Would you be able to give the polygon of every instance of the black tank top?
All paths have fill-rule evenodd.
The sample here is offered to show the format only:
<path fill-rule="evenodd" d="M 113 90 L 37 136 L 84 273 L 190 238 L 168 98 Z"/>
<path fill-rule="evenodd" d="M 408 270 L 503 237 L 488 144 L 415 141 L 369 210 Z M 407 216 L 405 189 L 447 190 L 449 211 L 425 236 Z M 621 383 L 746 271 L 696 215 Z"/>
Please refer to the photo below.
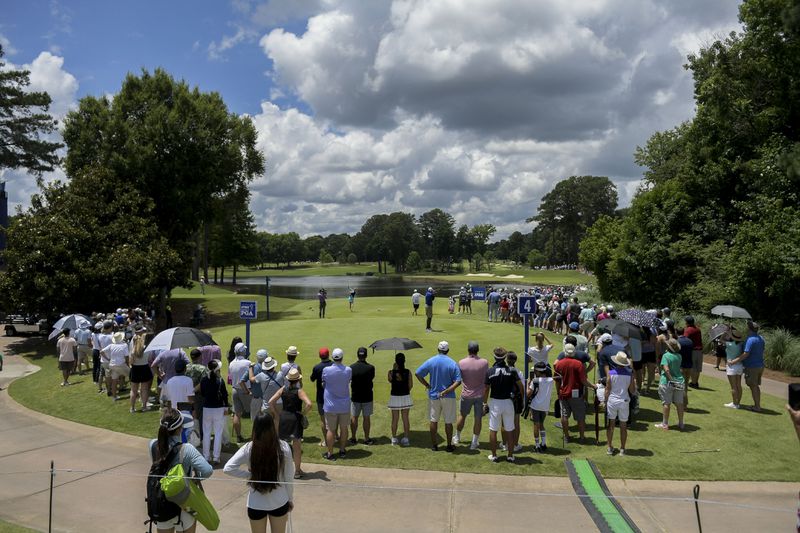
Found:
<path fill-rule="evenodd" d="M 297 413 L 302 411 L 302 401 L 299 397 L 297 389 L 286 387 L 281 397 L 283 404 L 283 410 L 287 412 Z"/>
<path fill-rule="evenodd" d="M 392 379 L 391 384 L 391 390 L 390 394 L 393 396 L 404 396 L 410 394 L 408 383 L 410 372 L 408 369 L 398 370 L 391 370 Z"/>

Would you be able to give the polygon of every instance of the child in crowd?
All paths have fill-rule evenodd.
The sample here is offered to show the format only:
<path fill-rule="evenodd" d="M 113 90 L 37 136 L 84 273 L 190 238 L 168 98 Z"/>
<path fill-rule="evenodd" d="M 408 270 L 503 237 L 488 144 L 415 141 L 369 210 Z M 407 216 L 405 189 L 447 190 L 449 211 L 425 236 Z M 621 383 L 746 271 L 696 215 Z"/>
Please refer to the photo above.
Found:
<path fill-rule="evenodd" d="M 537 362 L 534 367 L 534 375 L 530 377 L 528 385 L 527 396 L 530 401 L 530 412 L 534 427 L 535 452 L 539 453 L 543 453 L 547 451 L 546 437 L 546 431 L 544 428 L 544 422 L 550 407 L 552 394 L 554 387 L 554 380 L 550 366 L 544 362 Z"/>

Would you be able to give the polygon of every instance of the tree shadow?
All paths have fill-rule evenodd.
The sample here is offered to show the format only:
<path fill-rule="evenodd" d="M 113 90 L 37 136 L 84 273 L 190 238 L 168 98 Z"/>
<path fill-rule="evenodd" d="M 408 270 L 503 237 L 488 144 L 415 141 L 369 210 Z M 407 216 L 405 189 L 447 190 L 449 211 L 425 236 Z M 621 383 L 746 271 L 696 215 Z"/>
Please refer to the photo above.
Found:
<path fill-rule="evenodd" d="M 43 337 L 23 337 L 15 339 L 7 344 L 7 349 L 10 353 L 17 354 L 21 354 L 25 353 L 27 357 L 33 360 L 39 360 L 48 357 L 53 357 L 57 355 L 54 342 L 52 345 Z"/>

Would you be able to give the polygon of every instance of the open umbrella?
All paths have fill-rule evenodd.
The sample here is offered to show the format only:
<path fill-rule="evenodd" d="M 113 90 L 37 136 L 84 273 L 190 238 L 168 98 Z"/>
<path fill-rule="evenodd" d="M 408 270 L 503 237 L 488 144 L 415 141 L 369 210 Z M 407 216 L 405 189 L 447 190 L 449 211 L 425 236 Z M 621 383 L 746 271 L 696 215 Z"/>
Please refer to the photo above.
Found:
<path fill-rule="evenodd" d="M 717 324 L 712 327 L 709 332 L 709 337 L 711 341 L 713 341 L 724 335 L 728 333 L 730 329 L 728 325 L 724 324 Z"/>
<path fill-rule="evenodd" d="M 374 350 L 392 350 L 396 352 L 398 351 L 421 348 L 423 347 L 416 341 L 411 339 L 394 337 L 392 338 L 382 339 L 374 342 L 369 346 Z"/>
<path fill-rule="evenodd" d="M 732 305 L 718 305 L 711 309 L 711 314 L 717 316 L 734 319 L 750 319 L 752 318 L 748 311 L 740 307 Z"/>
<path fill-rule="evenodd" d="M 81 314 L 70 314 L 59 319 L 53 326 L 53 330 L 48 337 L 48 340 L 52 340 L 60 335 L 64 328 L 68 328 L 73 331 L 82 327 L 82 326 L 91 327 L 91 322 L 89 318 Z"/>
<path fill-rule="evenodd" d="M 625 321 L 617 319 L 604 319 L 597 324 L 598 328 L 625 337 L 642 339 L 643 335 L 640 327 Z"/>
<path fill-rule="evenodd" d="M 167 350 L 175 348 L 197 346 L 203 346 L 216 344 L 210 335 L 196 328 L 184 327 L 175 327 L 163 331 L 156 335 L 145 349 L 145 353 L 161 350 Z"/>
<path fill-rule="evenodd" d="M 638 309 L 626 309 L 618 312 L 616 317 L 620 320 L 639 326 L 651 328 L 661 325 L 661 321 L 654 314 Z"/>

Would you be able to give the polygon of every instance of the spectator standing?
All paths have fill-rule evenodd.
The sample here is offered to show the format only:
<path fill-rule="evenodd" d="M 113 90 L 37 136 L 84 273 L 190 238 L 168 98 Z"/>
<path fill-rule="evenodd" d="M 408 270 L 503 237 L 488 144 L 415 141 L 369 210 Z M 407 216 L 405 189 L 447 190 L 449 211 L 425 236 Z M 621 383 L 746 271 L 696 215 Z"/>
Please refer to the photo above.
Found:
<path fill-rule="evenodd" d="M 482 428 L 483 406 L 483 398 L 486 385 L 486 375 L 489 368 L 488 361 L 478 356 L 479 346 L 478 341 L 469 341 L 468 346 L 468 355 L 459 361 L 458 365 L 461 373 L 463 386 L 460 401 L 455 434 L 452 439 L 452 445 L 460 444 L 461 432 L 465 426 L 466 418 L 472 411 L 474 418 L 470 450 L 478 449 L 480 436 Z"/>
<path fill-rule="evenodd" d="M 507 444 L 507 462 L 515 462 L 514 453 L 515 444 L 514 439 L 514 409 L 512 397 L 515 391 L 521 397 L 524 392 L 519 375 L 514 369 L 509 368 L 505 360 L 507 352 L 503 347 L 496 347 L 494 351 L 495 362 L 486 375 L 486 383 L 487 387 L 484 392 L 484 400 L 486 404 L 483 411 L 489 414 L 489 438 L 491 454 L 487 457 L 493 462 L 499 462 L 497 455 L 497 432 L 502 430 L 504 438 Z"/>
<path fill-rule="evenodd" d="M 263 398 L 261 405 L 256 406 L 255 402 L 251 402 L 251 419 L 254 408 L 258 408 L 256 412 L 264 411 L 268 409 L 272 410 L 273 419 L 279 425 L 283 403 L 281 397 L 279 396 L 274 406 L 269 406 L 269 401 L 285 384 L 284 373 L 276 371 L 277 367 L 277 361 L 266 353 L 266 350 L 259 350 L 262 354 L 263 358 L 260 362 L 260 372 L 256 373 L 259 368 L 259 364 L 250 367 L 248 376 L 251 383 L 251 392 L 256 393 L 260 393 L 260 398 Z"/>
<path fill-rule="evenodd" d="M 668 430 L 669 426 L 670 405 L 675 404 L 678 415 L 680 430 L 684 428 L 684 408 L 685 404 L 683 396 L 685 392 L 685 380 L 681 370 L 681 347 L 677 339 L 669 339 L 666 343 L 666 349 L 661 360 L 661 373 L 659 387 L 659 395 L 663 408 L 663 418 L 661 423 L 654 425 L 658 428 Z"/>
<path fill-rule="evenodd" d="M 393 446 L 398 444 L 397 434 L 398 420 L 402 415 L 404 430 L 404 437 L 398 442 L 403 446 L 410 446 L 409 436 L 410 432 L 409 412 L 413 404 L 410 392 L 413 386 L 410 372 L 405 366 L 405 356 L 403 352 L 395 354 L 395 361 L 393 367 L 388 374 L 388 378 L 391 387 L 388 407 L 391 411 L 391 434 L 392 432 L 391 443 Z"/>
<path fill-rule="evenodd" d="M 518 374 L 520 381 L 520 386 L 519 390 L 513 388 L 511 397 L 514 408 L 514 421 L 515 427 L 513 432 L 514 452 L 516 453 L 522 451 L 522 446 L 519 441 L 520 435 L 520 416 L 523 410 L 525 401 L 525 377 L 522 371 L 516 367 L 517 357 L 516 353 L 512 351 L 508 351 L 506 357 L 506 362 L 509 368 Z M 505 446 L 510 445 L 506 441 Z"/>
<path fill-rule="evenodd" d="M 247 358 L 248 348 L 246 345 L 240 342 L 234 348 L 235 358 L 229 365 L 228 373 L 232 386 L 233 422 L 232 424 L 238 443 L 246 442 L 241 433 L 241 419 L 244 414 L 248 412 L 250 405 L 250 398 L 249 383 L 242 380 L 248 374 L 250 362 Z"/>
<path fill-rule="evenodd" d="M 316 397 L 317 411 L 320 418 L 322 437 L 319 445 L 322 447 L 326 446 L 327 433 L 324 409 L 324 383 L 322 378 L 323 370 L 334 363 L 330 359 L 330 353 L 328 347 L 321 347 L 319 351 L 320 362 L 313 367 L 310 379 L 312 383 L 316 382 Z"/>
<path fill-rule="evenodd" d="M 429 287 L 425 295 L 425 301 L 426 323 L 426 331 L 431 333 L 432 329 L 433 304 L 435 299 L 435 292 L 432 287 Z"/>
<path fill-rule="evenodd" d="M 136 328 L 134 337 L 131 339 L 129 348 L 130 354 L 131 369 L 130 378 L 131 383 L 130 406 L 130 412 L 134 414 L 137 399 L 141 397 L 142 412 L 146 412 L 149 409 L 148 404 L 150 389 L 153 379 L 153 373 L 148 363 L 148 359 L 144 351 L 145 347 L 145 337 L 146 329 L 141 325 Z"/>
<path fill-rule="evenodd" d="M 461 384 L 462 378 L 459 366 L 448 356 L 449 346 L 448 341 L 439 341 L 437 354 L 427 360 L 417 370 L 415 374 L 420 383 L 428 390 L 429 408 L 429 427 L 433 452 L 438 450 L 438 421 L 444 414 L 446 441 L 446 450 L 451 453 L 455 449 L 451 442 L 453 435 L 453 424 L 456 419 L 456 402 L 455 389 Z M 430 383 L 426 378 L 430 375 Z"/>
<path fill-rule="evenodd" d="M 695 324 L 694 316 L 688 315 L 684 319 L 686 325 L 684 335 L 692 340 L 693 346 L 692 356 L 691 379 L 689 386 L 693 388 L 699 388 L 699 376 L 702 372 L 703 366 L 703 346 L 701 330 Z"/>
<path fill-rule="evenodd" d="M 374 445 L 374 440 L 370 437 L 371 417 L 373 410 L 373 384 L 375 376 L 375 367 L 366 361 L 368 354 L 366 347 L 359 347 L 357 351 L 357 361 L 351 365 L 351 418 L 350 423 L 351 435 L 348 443 L 355 445 L 357 441 L 358 419 L 363 416 L 364 445 Z"/>
<path fill-rule="evenodd" d="M 535 452 L 539 453 L 543 453 L 547 451 L 546 437 L 546 432 L 544 424 L 551 402 L 552 393 L 554 386 L 554 380 L 551 375 L 550 368 L 546 363 L 539 362 L 534 365 L 534 375 L 529 379 L 527 396 L 530 401 L 531 417 L 534 429 Z"/>
<path fill-rule="evenodd" d="M 77 342 L 74 338 L 70 336 L 71 332 L 69 328 L 63 328 L 61 337 L 57 340 L 57 345 L 59 368 L 62 375 L 61 387 L 70 385 L 69 381 L 69 377 L 74 367 L 77 351 Z"/>
<path fill-rule="evenodd" d="M 183 361 L 188 365 L 189 359 L 183 350 L 178 348 L 163 351 L 157 355 L 151 364 L 151 368 L 157 370 L 158 374 L 161 378 L 161 396 L 163 400 L 165 388 L 169 381 L 175 374 L 176 365 L 178 361 Z"/>
<path fill-rule="evenodd" d="M 744 346 L 742 355 L 733 361 L 734 364 L 742 362 L 744 369 L 745 382 L 750 389 L 754 404 L 752 410 L 755 412 L 761 412 L 760 397 L 760 389 L 761 379 L 764 368 L 764 360 L 765 342 L 763 338 L 759 333 L 759 325 L 748 319 L 748 335 Z"/>
<path fill-rule="evenodd" d="M 552 342 L 546 337 L 544 333 L 541 332 L 536 334 L 534 346 L 529 347 L 527 354 L 531 363 L 537 363 L 542 362 L 546 364 L 548 363 L 549 352 L 553 347 Z"/>
<path fill-rule="evenodd" d="M 607 455 L 614 455 L 613 438 L 617 417 L 620 422 L 620 442 L 619 455 L 624 457 L 627 439 L 627 424 L 630 412 L 631 397 L 636 391 L 635 383 L 631 369 L 631 362 L 625 352 L 619 352 L 613 359 L 616 367 L 611 369 L 608 376 L 606 387 L 606 396 L 605 400 L 608 420 L 607 435 Z"/>
<path fill-rule="evenodd" d="M 223 434 L 227 411 L 230 406 L 227 388 L 221 377 L 221 361 L 211 360 L 208 366 L 208 374 L 200 380 L 200 394 L 203 399 L 202 430 L 203 456 L 213 464 L 218 464 L 220 460 Z M 213 433 L 214 438 L 213 453 L 211 447 L 211 437 Z"/>
<path fill-rule="evenodd" d="M 279 437 L 291 444 L 295 469 L 295 479 L 301 478 L 304 473 L 301 468 L 302 446 L 301 448 L 304 430 L 303 420 L 312 407 L 311 403 L 306 393 L 300 386 L 302 376 L 297 368 L 292 368 L 287 373 L 284 380 L 284 385 L 270 397 L 269 402 L 270 410 L 274 415 L 278 402 L 283 403 L 280 411 L 279 430 Z"/>
<path fill-rule="evenodd" d="M 235 347 L 240 343 L 244 343 L 241 337 L 236 336 L 232 339 L 228 354 L 227 355 L 227 360 L 229 364 L 236 358 Z M 230 385 L 230 377 L 228 383 Z"/>
<path fill-rule="evenodd" d="M 683 393 L 684 409 L 688 407 L 688 387 L 691 383 L 693 367 L 693 362 L 694 342 L 687 335 L 684 328 L 676 328 L 677 339 L 680 347 L 681 363 L 681 373 L 684 379 L 686 387 Z"/>
<path fill-rule="evenodd" d="M 571 321 L 568 326 L 569 329 L 568 336 L 572 336 L 576 341 L 575 345 L 578 351 L 588 352 L 588 340 L 585 336 L 580 333 L 580 327 L 578 321 Z M 564 341 L 566 344 L 566 336 Z"/>
<path fill-rule="evenodd" d="M 263 389 L 260 383 L 257 382 L 257 377 L 262 374 L 262 364 L 268 356 L 267 349 L 259 349 L 256 353 L 256 362 L 249 365 L 248 372 L 241 378 L 247 388 L 249 386 L 250 396 L 250 400 L 249 409 L 251 420 L 255 418 L 258 414 L 262 412 L 264 400 Z"/>
<path fill-rule="evenodd" d="M 287 358 L 287 362 L 281 364 L 280 371 L 283 376 L 287 376 L 289 371 L 293 368 L 297 368 L 298 372 L 302 373 L 300 366 L 296 363 L 296 359 L 299 354 L 298 348 L 295 346 L 289 346 L 285 352 Z M 265 400 L 269 400 L 266 397 Z"/>
<path fill-rule="evenodd" d="M 118 390 L 120 380 L 128 376 L 130 371 L 129 362 L 129 349 L 128 345 L 125 341 L 125 337 L 123 331 L 117 331 L 112 336 L 112 343 L 104 348 L 101 352 L 101 356 L 105 356 L 109 362 L 110 391 L 115 401 L 119 401 Z"/>
<path fill-rule="evenodd" d="M 494 288 L 492 288 L 487 298 L 488 302 L 488 322 L 497 322 L 499 319 L 499 308 L 501 297 L 500 293 Z"/>
<path fill-rule="evenodd" d="M 202 394 L 200 390 L 200 383 L 203 377 L 208 376 L 208 367 L 200 363 L 202 352 L 196 348 L 190 351 L 191 362 L 186 366 L 185 375 L 191 379 L 194 390 L 193 409 L 192 413 L 196 423 L 195 427 L 200 428 L 199 434 L 202 436 L 202 425 L 203 403 Z"/>
<path fill-rule="evenodd" d="M 74 337 L 77 343 L 77 355 L 75 369 L 80 375 L 84 374 L 83 368 L 89 369 L 88 359 L 92 349 L 92 335 L 88 322 L 81 322 L 80 326 L 75 332 Z"/>
<path fill-rule="evenodd" d="M 571 413 L 577 422 L 581 441 L 584 439 L 586 406 L 584 395 L 585 386 L 596 390 L 596 386 L 588 381 L 583 364 L 575 358 L 574 353 L 570 350 L 565 352 L 566 357 L 555 364 L 555 372 L 561 375 L 562 379 L 559 389 L 558 396 L 561 409 L 561 423 L 565 444 L 569 442 L 569 418 Z"/>
<path fill-rule="evenodd" d="M 726 374 L 731 387 L 732 402 L 724 404 L 725 407 L 736 409 L 740 408 L 742 393 L 741 377 L 744 372 L 744 368 L 740 358 L 743 352 L 743 346 L 741 340 L 741 334 L 733 328 L 730 332 L 730 338 L 725 342 L 726 364 Z"/>
<path fill-rule="evenodd" d="M 164 396 L 168 405 L 179 411 L 191 413 L 194 407 L 194 386 L 191 378 L 184 374 L 188 365 L 183 360 L 179 360 L 176 364 L 175 370 L 176 374 L 171 378 L 164 388 Z"/>
<path fill-rule="evenodd" d="M 337 435 L 339 439 L 339 457 L 343 458 L 346 454 L 347 435 L 350 411 L 350 384 L 352 376 L 352 369 L 342 364 L 344 353 L 341 348 L 335 348 L 331 356 L 333 363 L 325 368 L 322 373 L 322 380 L 324 384 L 324 409 L 327 432 L 326 437 L 327 451 L 323 458 L 330 460 L 337 460 L 333 453 L 334 441 Z"/>

